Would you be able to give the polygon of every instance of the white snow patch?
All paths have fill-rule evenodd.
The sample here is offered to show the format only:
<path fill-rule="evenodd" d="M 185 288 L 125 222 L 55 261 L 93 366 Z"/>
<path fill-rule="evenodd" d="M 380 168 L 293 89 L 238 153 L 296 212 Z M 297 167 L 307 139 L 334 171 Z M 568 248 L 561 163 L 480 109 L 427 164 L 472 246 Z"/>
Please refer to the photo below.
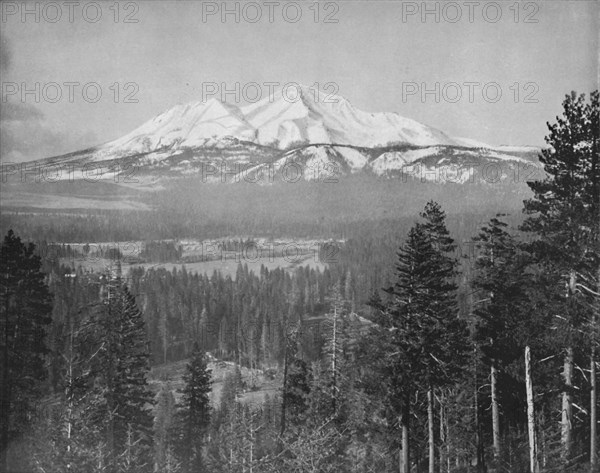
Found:
<path fill-rule="evenodd" d="M 371 167 L 374 172 L 379 175 L 386 173 L 388 171 L 398 170 L 410 167 L 417 160 L 430 156 L 436 155 L 441 151 L 441 147 L 429 147 L 427 148 L 403 151 L 393 151 L 384 153 L 378 157 L 371 163 Z"/>
<path fill-rule="evenodd" d="M 335 147 L 335 151 L 341 155 L 345 160 L 348 165 L 351 169 L 353 171 L 359 170 L 364 168 L 368 161 L 368 158 L 359 151 L 355 149 L 351 148 L 341 147 Z"/>

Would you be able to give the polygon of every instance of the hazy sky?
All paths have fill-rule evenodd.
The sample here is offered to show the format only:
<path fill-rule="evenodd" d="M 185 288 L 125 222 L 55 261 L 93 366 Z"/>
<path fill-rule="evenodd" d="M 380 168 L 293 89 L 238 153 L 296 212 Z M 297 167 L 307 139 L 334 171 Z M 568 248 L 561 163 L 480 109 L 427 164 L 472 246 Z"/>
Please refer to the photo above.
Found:
<path fill-rule="evenodd" d="M 28 4 L 29 10 L 41 9 L 37 23 L 35 13 L 27 14 L 23 23 L 21 2 L 2 2 L 2 114 L 1 154 L 4 161 L 26 160 L 69 152 L 116 138 L 177 103 L 203 99 L 203 83 L 215 82 L 233 89 L 235 84 L 295 81 L 306 85 L 336 83 L 337 93 L 365 111 L 394 111 L 452 134 L 494 144 L 542 144 L 547 122 L 559 114 L 564 95 L 572 90 L 588 93 L 598 87 L 598 2 L 581 0 L 525 2 L 449 2 L 427 2 L 428 9 L 440 11 L 438 23 L 433 12 L 422 19 L 422 2 L 380 1 L 298 2 L 303 16 L 295 23 L 285 21 L 283 9 L 290 20 L 298 13 L 292 2 L 278 1 L 278 6 L 258 1 L 247 6 L 233 2 L 100 2 L 102 17 L 92 23 L 99 10 L 84 0 L 73 7 L 72 22 L 66 3 Z M 103 95 L 95 104 L 85 100 L 80 86 L 75 86 L 71 104 L 68 83 L 97 83 Z M 49 82 L 59 83 L 62 97 L 53 104 L 57 87 L 47 86 L 37 102 L 34 93 L 21 97 L 22 84 L 32 90 L 38 82 L 41 90 Z M 239 23 L 231 13 L 223 22 L 219 13 L 203 18 L 203 12 L 225 7 L 240 11 Z M 405 95 L 416 84 L 433 90 L 439 82 L 439 104 L 435 95 Z M 139 103 L 123 103 L 126 93 L 132 92 Z M 245 20 L 254 18 L 260 8 L 263 17 L 255 24 Z M 466 82 L 475 83 L 472 104 Z M 483 84 L 497 83 L 487 88 L 487 101 L 482 94 Z M 115 104 L 115 82 L 119 83 L 120 94 Z M 491 104 L 499 87 L 503 97 Z M 338 23 L 324 23 L 327 13 Z M 58 5 L 63 16 L 53 24 L 57 11 Z M 124 23 L 127 14 L 138 23 Z M 499 7 L 503 17 L 493 23 Z M 125 91 L 124 83 L 136 83 L 137 91 L 131 85 Z M 95 89 L 90 88 L 87 97 L 93 100 Z M 460 90 L 462 99 L 450 103 Z M 317 6 L 320 14 L 318 23 L 314 17 Z M 263 86 L 260 91 L 265 97 L 269 89 Z M 269 20 L 269 9 L 273 9 L 272 24 Z M 452 24 L 459 11 L 463 16 Z M 116 6 L 120 16 L 115 23 Z M 230 94 L 227 101 L 237 100 Z"/>

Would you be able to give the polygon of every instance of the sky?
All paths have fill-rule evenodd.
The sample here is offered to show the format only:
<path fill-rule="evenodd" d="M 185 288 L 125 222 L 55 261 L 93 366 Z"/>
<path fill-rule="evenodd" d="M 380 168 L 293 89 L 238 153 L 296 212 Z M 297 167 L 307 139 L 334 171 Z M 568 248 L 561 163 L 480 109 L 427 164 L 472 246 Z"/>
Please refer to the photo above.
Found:
<path fill-rule="evenodd" d="M 396 112 L 459 137 L 465 137 L 493 145 L 543 145 L 547 123 L 561 113 L 561 102 L 571 90 L 588 93 L 598 87 L 599 2 L 586 0 L 441 2 L 372 1 L 224 2 L 181 1 L 91 2 L 81 0 L 70 6 L 63 2 L 1 2 L 0 70 L 2 85 L 0 108 L 0 158 L 5 162 L 18 162 L 67 153 L 116 139 L 174 105 L 209 98 L 208 92 L 215 83 L 217 99 L 225 89 L 241 91 L 222 98 L 241 106 L 270 91 L 266 83 L 318 85 L 326 92 L 336 92 L 361 110 Z M 252 81 L 261 87 L 242 89 Z"/>

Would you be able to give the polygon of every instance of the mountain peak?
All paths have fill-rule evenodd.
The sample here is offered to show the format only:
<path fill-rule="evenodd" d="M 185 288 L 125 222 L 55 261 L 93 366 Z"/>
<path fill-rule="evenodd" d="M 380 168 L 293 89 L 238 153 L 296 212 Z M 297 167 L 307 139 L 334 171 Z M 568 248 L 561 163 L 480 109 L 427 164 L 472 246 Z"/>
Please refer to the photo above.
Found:
<path fill-rule="evenodd" d="M 211 98 L 202 104 L 203 117 L 207 118 L 212 117 L 222 117 L 228 115 L 234 116 L 240 120 L 244 120 L 243 114 L 240 109 L 236 105 L 224 102 L 216 98 Z"/>
<path fill-rule="evenodd" d="M 146 153 L 165 148 L 195 148 L 210 145 L 219 140 L 234 138 L 262 145 L 288 149 L 298 144 L 334 144 L 373 148 L 397 144 L 420 146 L 449 145 L 460 145 L 462 141 L 453 139 L 440 131 L 394 113 L 368 113 L 355 108 L 344 97 L 322 90 L 317 87 L 291 83 L 258 102 L 242 107 L 213 98 L 203 102 L 196 101 L 175 106 L 152 119 L 130 133 L 100 147 L 101 156 L 124 156 L 129 154 Z"/>

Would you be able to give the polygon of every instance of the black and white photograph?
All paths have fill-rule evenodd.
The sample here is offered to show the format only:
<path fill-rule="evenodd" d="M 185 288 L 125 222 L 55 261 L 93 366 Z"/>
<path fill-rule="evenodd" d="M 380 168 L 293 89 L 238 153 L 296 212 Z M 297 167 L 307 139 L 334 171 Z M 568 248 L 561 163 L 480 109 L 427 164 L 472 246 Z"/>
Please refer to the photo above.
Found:
<path fill-rule="evenodd" d="M 596 0 L 0 0 L 0 473 L 600 473 L 597 377 L 600 366 L 600 3 Z"/>

